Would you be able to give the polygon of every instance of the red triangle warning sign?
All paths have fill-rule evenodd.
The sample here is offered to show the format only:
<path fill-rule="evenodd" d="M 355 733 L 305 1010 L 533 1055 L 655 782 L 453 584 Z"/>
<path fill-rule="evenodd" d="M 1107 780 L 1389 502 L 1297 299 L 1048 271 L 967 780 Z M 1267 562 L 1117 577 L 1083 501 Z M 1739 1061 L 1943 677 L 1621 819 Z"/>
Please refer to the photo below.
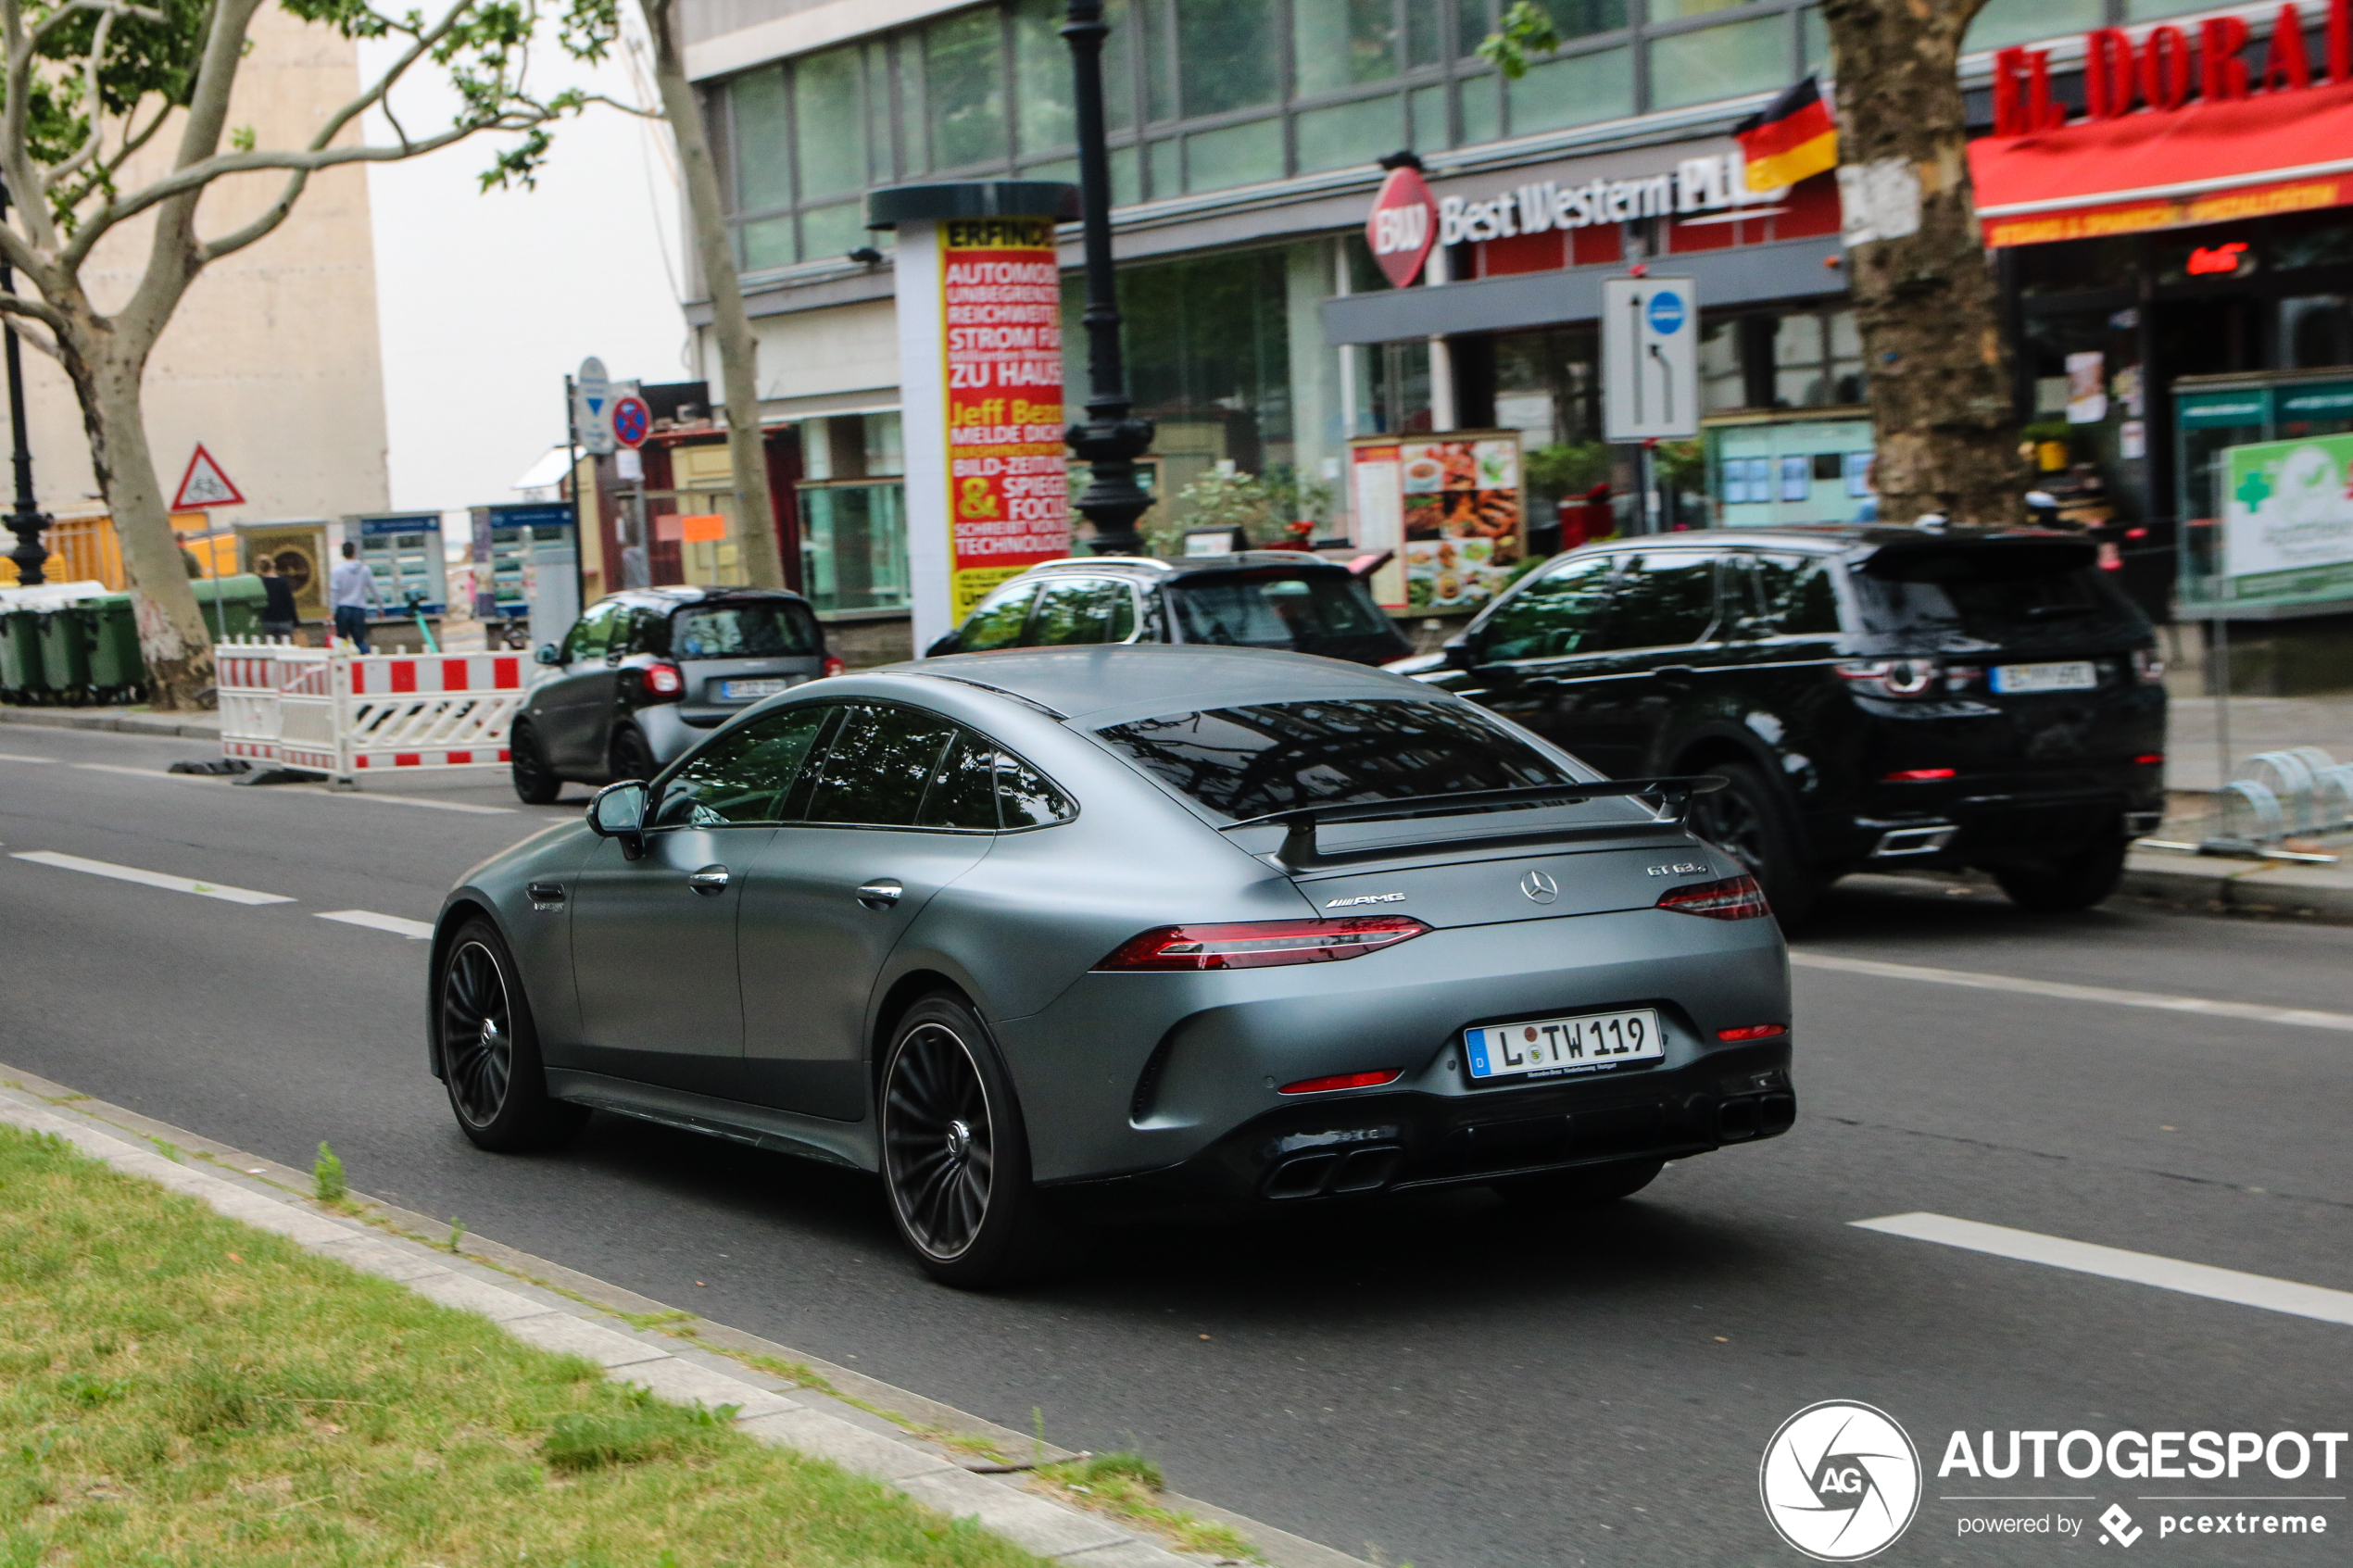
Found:
<path fill-rule="evenodd" d="M 245 504 L 245 498 L 204 446 L 200 443 L 195 449 L 171 505 L 171 510 L 178 511 L 219 506 Z"/>

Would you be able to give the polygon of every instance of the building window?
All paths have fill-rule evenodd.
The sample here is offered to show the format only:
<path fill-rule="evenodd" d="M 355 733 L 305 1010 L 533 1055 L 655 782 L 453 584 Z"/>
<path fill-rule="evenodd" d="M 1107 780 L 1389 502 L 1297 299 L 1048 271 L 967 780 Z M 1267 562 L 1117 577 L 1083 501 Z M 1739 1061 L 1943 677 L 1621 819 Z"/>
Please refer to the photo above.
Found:
<path fill-rule="evenodd" d="M 1005 120 L 1002 17 L 994 7 L 962 13 L 932 23 L 924 31 L 925 94 L 934 169 L 944 170 L 1002 161 L 1007 157 L 1007 128 Z"/>
<path fill-rule="evenodd" d="M 1860 336 L 1852 309 L 1794 311 L 1779 318 L 1772 342 L 1775 408 L 1808 408 L 1860 405 L 1866 398 Z"/>
<path fill-rule="evenodd" d="M 1263 0 L 1182 0 L 1176 12 L 1180 97 L 1187 117 L 1210 116 L 1274 104 L 1278 96 L 1280 65 L 1275 7 Z"/>
<path fill-rule="evenodd" d="M 795 141 L 799 161 L 800 199 L 804 201 L 837 196 L 863 189 L 868 178 L 862 86 L 862 69 L 860 47 L 853 44 L 806 57 L 796 64 L 793 73 Z"/>

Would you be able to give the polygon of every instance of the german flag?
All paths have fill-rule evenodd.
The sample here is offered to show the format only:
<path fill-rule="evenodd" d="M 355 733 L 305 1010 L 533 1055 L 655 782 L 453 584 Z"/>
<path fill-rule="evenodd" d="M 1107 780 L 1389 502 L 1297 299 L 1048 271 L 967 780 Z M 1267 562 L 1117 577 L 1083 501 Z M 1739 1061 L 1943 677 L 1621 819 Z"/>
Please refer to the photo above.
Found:
<path fill-rule="evenodd" d="M 1748 189 L 1766 192 L 1790 186 L 1809 176 L 1835 168 L 1838 162 L 1837 132 L 1828 106 L 1822 100 L 1814 78 L 1810 75 L 1733 130 L 1743 154 Z"/>

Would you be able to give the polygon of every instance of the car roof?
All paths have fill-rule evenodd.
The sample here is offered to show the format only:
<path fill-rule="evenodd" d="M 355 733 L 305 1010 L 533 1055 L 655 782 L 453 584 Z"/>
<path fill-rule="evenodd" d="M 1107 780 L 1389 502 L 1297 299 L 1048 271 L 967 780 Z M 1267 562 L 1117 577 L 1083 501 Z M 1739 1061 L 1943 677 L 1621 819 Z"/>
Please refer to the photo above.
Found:
<path fill-rule="evenodd" d="M 1191 576 L 1271 569 L 1346 571 L 1346 565 L 1302 551 L 1278 550 L 1252 550 L 1206 557 L 1165 558 L 1109 556 L 1069 558 L 1038 564 L 1021 575 L 1059 575 L 1068 573 L 1140 577 L 1164 582 Z"/>
<path fill-rule="evenodd" d="M 1931 543 L 1965 547 L 1974 545 L 2025 539 L 2053 539 L 2082 542 L 2086 536 L 2071 531 L 2016 526 L 1982 527 L 1955 524 L 1940 531 L 1896 525 L 1833 522 L 1785 524 L 1769 527 L 1724 527 L 1611 538 L 1579 546 L 1579 552 L 1635 548 L 1721 548 L 1730 544 L 1749 547 L 1793 548 L 1828 553 L 1899 545 L 1916 547 Z"/>
<path fill-rule="evenodd" d="M 1343 661 L 1282 651 L 1209 645 L 1140 644 L 1006 649 L 924 659 L 873 672 L 951 680 L 1000 693 L 1090 727 L 1144 717 L 1257 703 L 1357 698 L 1429 699 L 1438 695 L 1427 684 Z"/>
<path fill-rule="evenodd" d="M 653 609 L 673 608 L 692 604 L 716 600 L 769 600 L 806 604 L 804 596 L 787 590 L 758 588 L 736 585 L 665 585 L 622 590 L 600 596 L 591 607 L 615 602 Z"/>

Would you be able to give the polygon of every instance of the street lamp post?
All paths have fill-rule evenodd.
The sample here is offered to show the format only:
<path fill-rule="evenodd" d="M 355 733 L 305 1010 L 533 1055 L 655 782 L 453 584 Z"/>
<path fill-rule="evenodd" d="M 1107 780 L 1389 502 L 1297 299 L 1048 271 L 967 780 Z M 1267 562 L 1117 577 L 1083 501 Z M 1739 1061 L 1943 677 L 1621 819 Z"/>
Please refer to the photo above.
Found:
<path fill-rule="evenodd" d="M 1104 122 L 1101 58 L 1107 32 L 1101 0 L 1067 0 L 1065 25 L 1060 30 L 1072 50 L 1087 302 L 1083 317 L 1088 335 L 1088 389 L 1086 422 L 1071 424 L 1064 437 L 1074 455 L 1089 465 L 1089 482 L 1076 505 L 1093 529 L 1093 552 L 1105 555 L 1141 554 L 1144 546 L 1135 525 L 1152 502 L 1138 483 L 1136 459 L 1150 447 L 1154 434 L 1151 420 L 1133 417 L 1125 381 L 1109 220 L 1111 195 Z"/>
<path fill-rule="evenodd" d="M 0 316 L 0 334 L 5 336 L 6 374 L 10 405 L 15 494 L 14 510 L 6 520 L 6 526 L 16 535 L 17 544 L 9 558 L 16 563 L 19 586 L 36 586 L 45 581 L 43 566 L 49 554 L 40 537 L 51 520 L 38 510 L 33 492 L 19 336 L 12 315 Z M 0 256 L 0 294 L 15 295 L 13 268 Z M 0 223 L 6 220 L 9 194 L 0 185 Z"/>

